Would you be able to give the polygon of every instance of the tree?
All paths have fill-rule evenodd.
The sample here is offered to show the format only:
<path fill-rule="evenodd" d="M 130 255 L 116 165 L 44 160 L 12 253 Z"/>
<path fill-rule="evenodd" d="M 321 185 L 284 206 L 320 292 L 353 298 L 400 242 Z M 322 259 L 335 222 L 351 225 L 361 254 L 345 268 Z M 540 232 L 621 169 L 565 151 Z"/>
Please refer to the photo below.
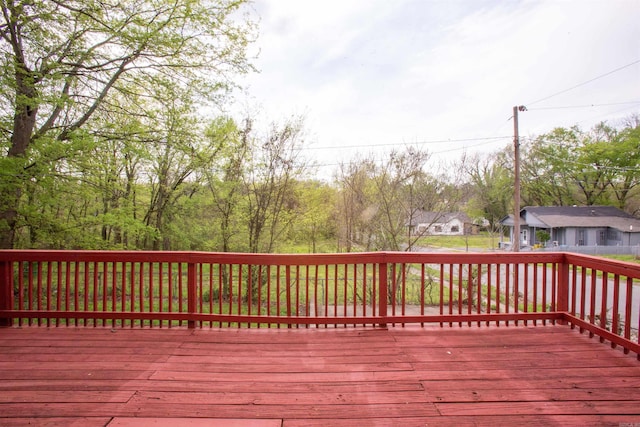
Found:
<path fill-rule="evenodd" d="M 525 150 L 523 161 L 523 199 L 526 205 L 555 205 L 559 206 L 576 204 L 587 205 L 613 205 L 633 212 L 633 208 L 626 206 L 633 200 L 632 196 L 640 183 L 640 171 L 637 167 L 640 162 L 639 136 L 638 123 L 632 119 L 627 120 L 622 128 L 617 128 L 603 122 L 596 125 L 586 132 L 577 127 L 556 129 L 535 139 Z"/>
<path fill-rule="evenodd" d="M 376 211 L 376 203 L 371 188 L 370 178 L 375 168 L 375 161 L 371 158 L 366 159 L 357 159 L 348 163 L 340 163 L 336 178 L 340 191 L 338 198 L 338 251 L 351 252 L 355 246 L 361 244 L 368 247 L 370 243 L 365 240 L 364 235 L 371 236 L 371 232 L 367 228 L 367 224 Z"/>
<path fill-rule="evenodd" d="M 215 145 L 220 147 L 219 154 L 217 161 L 209 163 L 209 167 L 204 170 L 205 178 L 212 200 L 213 210 L 217 217 L 220 243 L 215 248 L 224 252 L 230 252 L 233 248 L 232 237 L 239 233 L 242 227 L 240 217 L 241 208 L 245 194 L 243 182 L 251 153 L 250 137 L 252 129 L 252 120 L 247 118 L 242 129 L 230 118 L 219 118 L 210 123 L 205 136 Z M 237 245 L 235 250 L 240 250 Z"/>
<path fill-rule="evenodd" d="M 55 162 L 78 154 L 78 140 L 82 140 L 83 129 L 90 129 L 92 120 L 98 111 L 123 109 L 111 95 L 115 92 L 126 94 L 132 90 L 142 97 L 151 93 L 149 82 L 160 76 L 197 90 L 202 100 L 215 101 L 231 83 L 229 76 L 252 69 L 246 60 L 245 49 L 251 38 L 252 24 L 232 16 L 242 5 L 244 1 L 228 0 L 148 0 L 119 2 L 87 0 L 38 0 L 30 1 L 4 0 L 2 4 L 1 43 L 0 103 L 3 149 L 2 168 L 11 178 L 4 181 L 0 189 L 0 248 L 12 248 L 19 223 L 20 203 L 30 169 L 38 162 L 47 161 Z M 44 146 L 55 145 L 56 156 L 46 160 L 34 155 L 33 147 L 38 144 Z"/>
<path fill-rule="evenodd" d="M 314 253 L 318 252 L 318 243 L 331 239 L 336 237 L 336 205 L 337 191 L 333 186 L 316 180 L 305 180 L 296 182 L 295 189 L 296 198 L 299 201 L 296 207 L 296 220 L 294 223 L 291 238 L 296 242 L 307 243 L 309 253 Z"/>
<path fill-rule="evenodd" d="M 462 195 L 458 190 L 460 184 L 454 181 L 461 177 L 457 170 L 451 169 L 449 175 L 424 172 L 430 155 L 426 152 L 407 147 L 405 151 L 392 151 L 383 161 L 377 162 L 371 157 L 367 159 L 354 161 L 347 165 L 341 165 L 338 178 L 342 199 L 339 207 L 343 244 L 349 252 L 355 243 L 365 250 L 411 250 L 421 235 L 411 234 L 409 226 L 419 211 L 424 210 L 446 213 L 457 209 Z"/>
<path fill-rule="evenodd" d="M 303 118 L 293 118 L 280 125 L 273 122 L 265 136 L 252 138 L 253 145 L 251 161 L 243 178 L 246 194 L 245 216 L 247 223 L 249 252 L 272 252 L 278 240 L 286 234 L 295 218 L 295 207 L 298 202 L 295 197 L 294 189 L 296 180 L 303 174 L 307 167 L 306 163 L 299 157 L 300 149 L 304 143 Z"/>
<path fill-rule="evenodd" d="M 472 197 L 469 203 L 469 209 L 472 217 L 479 217 L 487 220 L 489 224 L 489 231 L 492 235 L 499 230 L 500 222 L 510 211 L 513 201 L 513 175 L 506 160 L 510 153 L 506 150 L 484 158 L 477 156 L 469 160 L 466 167 L 466 171 L 472 188 Z"/>
<path fill-rule="evenodd" d="M 577 204 L 577 190 L 575 185 L 578 161 L 577 151 L 581 144 L 581 131 L 576 127 L 568 129 L 558 128 L 533 140 L 529 145 L 525 145 L 522 151 L 522 172 L 521 177 L 522 189 L 521 193 L 523 204 L 531 206 L 559 206 Z"/>
<path fill-rule="evenodd" d="M 610 155 L 615 166 L 612 170 L 614 173 L 610 175 L 610 187 L 617 207 L 623 209 L 632 214 L 636 214 L 640 211 L 640 207 L 638 194 L 640 187 L 640 140 L 640 116 L 636 115 L 627 119 L 624 124 L 624 128 L 619 133 L 613 144 L 609 148 L 611 151 Z"/>

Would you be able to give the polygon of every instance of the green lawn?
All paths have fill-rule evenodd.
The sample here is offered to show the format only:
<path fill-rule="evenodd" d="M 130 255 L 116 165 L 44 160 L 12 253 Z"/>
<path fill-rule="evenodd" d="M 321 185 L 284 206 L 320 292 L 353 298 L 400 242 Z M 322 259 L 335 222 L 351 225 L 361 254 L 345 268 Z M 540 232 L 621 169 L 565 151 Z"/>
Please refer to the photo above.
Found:
<path fill-rule="evenodd" d="M 419 239 L 416 245 L 423 247 L 441 248 L 462 249 L 478 249 L 489 250 L 498 249 L 499 235 L 495 235 L 491 236 L 485 232 L 477 235 L 461 236 L 425 236 Z"/>
<path fill-rule="evenodd" d="M 640 264 L 640 258 L 638 258 L 634 255 L 598 255 L 603 257 L 604 258 L 613 259 L 622 261 L 638 263 Z"/>

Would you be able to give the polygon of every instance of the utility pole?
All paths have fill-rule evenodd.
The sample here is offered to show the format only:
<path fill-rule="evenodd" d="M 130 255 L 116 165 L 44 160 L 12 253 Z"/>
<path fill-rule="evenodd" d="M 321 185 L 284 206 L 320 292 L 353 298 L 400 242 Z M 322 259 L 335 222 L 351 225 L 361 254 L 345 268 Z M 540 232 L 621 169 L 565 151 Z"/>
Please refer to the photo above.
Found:
<path fill-rule="evenodd" d="M 514 252 L 519 252 L 520 248 L 520 215 L 519 217 L 520 209 L 520 149 L 519 136 L 518 113 L 520 111 L 526 111 L 526 106 L 513 106 L 514 132 L 514 224 L 512 240 L 512 248 Z"/>

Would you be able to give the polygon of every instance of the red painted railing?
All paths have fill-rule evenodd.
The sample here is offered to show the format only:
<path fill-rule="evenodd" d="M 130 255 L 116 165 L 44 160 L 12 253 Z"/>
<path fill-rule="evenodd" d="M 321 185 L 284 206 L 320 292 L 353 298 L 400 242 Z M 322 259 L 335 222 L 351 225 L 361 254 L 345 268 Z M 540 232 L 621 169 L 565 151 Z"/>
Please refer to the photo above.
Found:
<path fill-rule="evenodd" d="M 181 252 L 67 251 L 17 251 L 0 251 L 0 325 L 75 326 L 123 328 L 128 327 L 319 327 L 359 325 L 403 325 L 407 323 L 437 323 L 441 325 L 535 325 L 560 322 L 570 324 L 630 351 L 640 353 L 638 338 L 640 303 L 640 265 L 566 253 L 403 253 L 393 252 L 289 255 Z"/>

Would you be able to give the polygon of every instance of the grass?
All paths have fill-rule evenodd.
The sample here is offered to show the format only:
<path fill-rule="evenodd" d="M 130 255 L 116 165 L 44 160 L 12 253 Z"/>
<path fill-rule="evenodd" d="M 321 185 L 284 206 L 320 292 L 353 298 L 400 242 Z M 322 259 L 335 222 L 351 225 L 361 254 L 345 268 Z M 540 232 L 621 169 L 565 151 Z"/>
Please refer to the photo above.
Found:
<path fill-rule="evenodd" d="M 631 262 L 640 264 L 640 258 L 639 258 L 634 255 L 598 255 L 604 258 L 617 260 L 622 261 Z"/>
<path fill-rule="evenodd" d="M 422 237 L 417 241 L 416 246 L 436 248 L 447 248 L 461 250 L 472 249 L 493 250 L 498 248 L 499 235 L 489 235 L 487 232 L 475 235 L 459 236 L 449 236 L 445 235 L 439 236 L 426 236 Z"/>

